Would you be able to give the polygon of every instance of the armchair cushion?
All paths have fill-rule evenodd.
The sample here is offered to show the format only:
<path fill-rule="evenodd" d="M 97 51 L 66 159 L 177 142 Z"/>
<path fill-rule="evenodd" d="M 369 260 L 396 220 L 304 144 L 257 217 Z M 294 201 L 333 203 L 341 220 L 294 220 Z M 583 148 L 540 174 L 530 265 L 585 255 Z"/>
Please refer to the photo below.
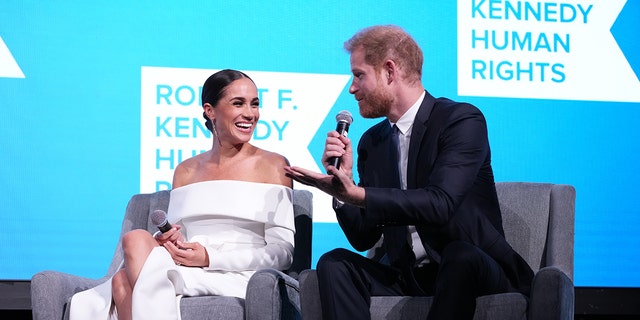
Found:
<path fill-rule="evenodd" d="M 196 319 L 200 320 L 211 319 L 215 319 L 244 320 L 245 300 L 240 298 L 234 297 L 199 296 L 196 297 L 181 298 L 181 315 L 182 319 Z"/>
<path fill-rule="evenodd" d="M 372 296 L 370 311 L 373 319 L 379 319 L 396 320 L 411 318 L 415 318 L 416 315 L 427 315 L 432 303 L 433 297 L 386 296 Z M 527 311 L 527 297 L 519 293 L 506 293 L 503 294 L 483 296 L 478 298 L 474 320 L 513 319 L 526 319 Z M 301 290 L 300 294 L 301 300 L 302 312 L 305 320 L 321 320 L 322 316 L 317 283 L 317 274 L 315 270 L 306 270 L 300 276 Z"/>

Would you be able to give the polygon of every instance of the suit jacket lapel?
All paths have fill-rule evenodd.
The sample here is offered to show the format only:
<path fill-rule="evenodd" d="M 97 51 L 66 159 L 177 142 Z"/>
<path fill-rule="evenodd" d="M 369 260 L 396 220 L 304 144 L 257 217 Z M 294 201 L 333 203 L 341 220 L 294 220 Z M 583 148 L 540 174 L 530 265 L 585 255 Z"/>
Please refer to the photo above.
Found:
<path fill-rule="evenodd" d="M 407 188 L 410 189 L 416 188 L 415 176 L 417 178 L 416 169 L 417 171 L 418 154 L 425 134 L 427 129 L 427 123 L 435 102 L 435 98 L 427 92 L 425 92 L 425 96 L 417 113 L 412 126 L 411 137 L 409 147 L 407 169 Z"/>

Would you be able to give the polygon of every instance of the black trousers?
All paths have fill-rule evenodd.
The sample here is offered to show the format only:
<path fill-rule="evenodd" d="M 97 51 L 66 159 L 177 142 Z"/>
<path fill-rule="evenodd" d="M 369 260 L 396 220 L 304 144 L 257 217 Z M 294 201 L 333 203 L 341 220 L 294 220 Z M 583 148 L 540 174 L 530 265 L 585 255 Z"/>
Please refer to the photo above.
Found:
<path fill-rule="evenodd" d="M 477 297 L 490 294 L 513 291 L 504 272 L 497 262 L 477 247 L 467 242 L 458 241 L 451 243 L 441 252 L 441 264 L 430 264 L 413 270 L 416 280 L 426 295 L 434 295 L 434 300 L 428 316 L 424 315 L 424 319 L 473 319 Z M 324 319 L 370 319 L 370 296 L 380 296 L 413 295 L 398 269 L 369 259 L 357 253 L 344 249 L 336 249 L 324 254 L 317 263 L 317 271 L 322 309 Z"/>

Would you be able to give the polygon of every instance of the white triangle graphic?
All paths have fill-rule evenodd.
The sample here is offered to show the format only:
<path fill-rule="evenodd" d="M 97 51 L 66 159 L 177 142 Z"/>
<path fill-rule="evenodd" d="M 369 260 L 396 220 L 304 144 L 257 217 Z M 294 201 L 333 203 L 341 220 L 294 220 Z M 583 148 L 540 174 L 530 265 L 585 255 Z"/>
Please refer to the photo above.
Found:
<path fill-rule="evenodd" d="M 8 48 L 0 36 L 0 78 L 4 77 L 5 78 L 25 78 L 24 74 L 16 62 Z"/>

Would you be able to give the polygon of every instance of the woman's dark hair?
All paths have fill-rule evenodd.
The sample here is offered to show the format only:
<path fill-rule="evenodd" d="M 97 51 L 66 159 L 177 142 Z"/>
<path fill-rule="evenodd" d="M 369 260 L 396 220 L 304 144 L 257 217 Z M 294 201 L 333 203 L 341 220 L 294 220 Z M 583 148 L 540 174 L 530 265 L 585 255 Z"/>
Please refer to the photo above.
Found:
<path fill-rule="evenodd" d="M 247 78 L 253 82 L 253 80 L 246 74 L 240 71 L 229 69 L 224 69 L 213 74 L 206 80 L 203 86 L 201 99 L 203 107 L 206 102 L 216 107 L 216 105 L 222 97 L 227 86 L 234 81 L 243 78 Z M 212 133 L 214 131 L 212 121 L 207 116 L 205 112 L 203 112 L 203 116 L 206 120 L 205 125 Z"/>

